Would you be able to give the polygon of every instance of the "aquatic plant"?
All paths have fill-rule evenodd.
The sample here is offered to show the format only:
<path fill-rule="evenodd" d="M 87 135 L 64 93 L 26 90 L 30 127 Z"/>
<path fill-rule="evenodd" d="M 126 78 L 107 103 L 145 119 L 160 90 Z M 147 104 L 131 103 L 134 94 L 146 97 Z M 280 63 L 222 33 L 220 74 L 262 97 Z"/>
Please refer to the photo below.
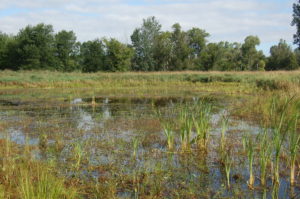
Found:
<path fill-rule="evenodd" d="M 298 121 L 298 114 L 295 114 L 293 124 L 294 122 L 294 128 L 290 130 L 288 134 L 289 143 L 289 147 L 290 165 L 290 184 L 293 186 L 295 183 L 295 165 L 296 157 L 298 152 L 300 141 L 300 135 L 297 131 Z"/>
<path fill-rule="evenodd" d="M 48 144 L 48 138 L 47 134 L 43 133 L 41 133 L 39 137 L 39 146 L 40 150 L 45 151 L 46 151 Z"/>
<path fill-rule="evenodd" d="M 226 132 L 228 129 L 228 121 L 229 121 L 227 117 L 223 116 L 221 126 L 221 130 L 220 145 L 220 151 L 223 152 L 225 148 L 226 142 Z"/>
<path fill-rule="evenodd" d="M 230 175 L 231 169 L 233 162 L 232 155 L 231 157 L 231 152 L 232 151 L 228 150 L 222 155 L 224 155 L 223 162 L 224 160 L 225 173 L 226 175 L 227 187 L 230 188 Z"/>
<path fill-rule="evenodd" d="M 91 104 L 92 106 L 96 106 L 95 95 L 93 95 L 92 98 Z"/>
<path fill-rule="evenodd" d="M 190 150 L 191 138 L 192 129 L 193 125 L 193 120 L 190 114 L 189 110 L 187 106 L 186 106 L 181 110 L 180 115 L 180 133 L 181 147 L 183 151 Z"/>
<path fill-rule="evenodd" d="M 210 104 L 201 102 L 197 107 L 199 107 L 195 110 L 198 112 L 194 114 L 193 117 L 193 121 L 196 132 L 197 135 L 196 135 L 195 139 L 194 139 L 200 149 L 206 149 L 209 137 L 209 133 L 211 126 L 211 111 L 212 107 Z"/>
<path fill-rule="evenodd" d="M 75 161 L 75 164 L 74 162 L 73 166 L 76 171 L 78 171 L 82 162 L 83 158 L 85 154 L 84 148 L 82 143 L 78 142 L 75 142 L 73 145 L 73 157 Z"/>
<path fill-rule="evenodd" d="M 171 152 L 174 148 L 174 131 L 173 131 L 170 123 L 167 123 L 163 125 L 164 133 L 167 139 L 168 148 Z"/>
<path fill-rule="evenodd" d="M 34 170 L 35 174 L 33 174 L 30 168 L 20 168 L 20 172 L 19 181 L 18 191 L 22 199 L 57 199 L 66 198 L 70 199 L 77 198 L 77 194 L 75 189 L 66 189 L 63 180 L 55 176 L 51 175 L 47 169 L 40 165 L 34 165 Z"/>
<path fill-rule="evenodd" d="M 272 148 L 270 144 L 270 141 L 268 137 L 268 131 L 266 128 L 259 134 L 258 138 L 259 144 L 259 154 L 260 172 L 260 177 L 261 185 L 264 186 L 266 185 L 266 180 L 267 166 L 270 161 L 271 158 Z"/>
<path fill-rule="evenodd" d="M 249 168 L 249 175 L 248 186 L 252 189 L 254 184 L 255 178 L 253 174 L 253 170 L 254 152 L 255 148 L 254 143 L 252 139 L 254 139 L 249 135 L 245 135 L 243 138 L 243 143 L 244 149 L 247 153 Z"/>
<path fill-rule="evenodd" d="M 138 138 L 134 138 L 132 142 L 133 150 L 133 156 L 135 160 L 137 158 L 137 154 L 139 145 L 139 139 Z"/>
<path fill-rule="evenodd" d="M 9 184 L 11 184 L 10 177 L 11 176 L 12 176 L 16 165 L 15 162 L 15 158 L 13 152 L 13 147 L 11 142 L 10 137 L 6 131 L 5 134 L 5 138 L 4 142 L 5 146 L 3 153 L 4 154 L 1 154 L 3 158 L 0 158 L 2 168 L 1 169 L 2 173 L 3 172 L 4 181 Z"/>
<path fill-rule="evenodd" d="M 272 188 L 272 194 L 271 192 L 272 199 L 278 199 L 279 197 L 279 184 L 277 183 L 275 183 Z"/>
<path fill-rule="evenodd" d="M 283 144 L 284 141 L 289 128 L 291 123 L 288 119 L 287 116 L 287 108 L 292 99 L 285 99 L 285 101 L 283 104 L 279 104 L 279 102 L 277 98 L 273 98 L 270 111 L 271 127 L 272 132 L 273 138 L 272 136 L 273 141 L 274 151 L 274 182 L 278 184 L 279 184 L 280 178 L 279 174 L 280 156 Z"/>

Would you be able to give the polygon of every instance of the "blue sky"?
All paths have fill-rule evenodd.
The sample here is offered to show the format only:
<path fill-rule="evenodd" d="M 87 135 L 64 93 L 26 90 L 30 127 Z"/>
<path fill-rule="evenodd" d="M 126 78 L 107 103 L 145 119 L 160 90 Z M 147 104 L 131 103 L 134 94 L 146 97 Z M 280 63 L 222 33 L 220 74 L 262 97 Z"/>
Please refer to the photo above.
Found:
<path fill-rule="evenodd" d="M 135 28 L 141 25 L 142 19 L 151 16 L 156 16 L 162 25 L 164 30 L 170 30 L 172 25 L 178 21 L 185 30 L 194 27 L 198 27 L 204 29 L 211 34 L 209 41 L 214 42 L 227 40 L 233 42 L 243 42 L 244 38 L 249 35 L 256 35 L 260 37 L 261 41 L 260 48 L 267 54 L 271 46 L 277 43 L 281 38 L 292 44 L 295 27 L 291 27 L 290 23 L 292 19 L 292 4 L 297 0 L 184 0 L 114 0 L 21 0 L 0 0 L 0 31 L 8 33 L 16 34 L 20 28 L 24 27 L 29 24 L 33 25 L 42 22 L 53 25 L 56 32 L 63 29 L 72 30 L 76 33 L 78 40 L 83 41 L 105 37 L 113 37 L 125 42 L 130 43 L 130 36 Z"/>

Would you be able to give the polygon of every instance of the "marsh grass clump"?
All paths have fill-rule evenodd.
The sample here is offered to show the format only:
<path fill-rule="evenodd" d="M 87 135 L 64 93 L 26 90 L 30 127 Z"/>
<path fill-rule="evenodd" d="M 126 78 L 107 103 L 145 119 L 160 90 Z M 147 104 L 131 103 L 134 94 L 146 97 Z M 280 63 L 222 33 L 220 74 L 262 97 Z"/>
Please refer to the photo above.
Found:
<path fill-rule="evenodd" d="M 75 188 L 66 186 L 64 178 L 58 176 L 55 170 L 56 168 L 44 163 L 43 161 L 34 160 L 28 157 L 27 153 L 30 153 L 31 148 L 27 146 L 23 146 L 25 152 L 22 152 L 21 147 L 10 140 L 8 135 L 5 139 L 0 141 L 5 143 L 0 146 L 1 160 L 1 164 L 2 168 L 0 172 L 0 180 L 1 184 L 0 189 L 0 198 L 11 198 L 34 199 L 58 199 L 62 198 L 69 199 L 78 198 L 77 192 Z"/>
<path fill-rule="evenodd" d="M 167 124 L 163 124 L 164 133 L 167 139 L 168 150 L 169 149 L 171 152 L 174 148 L 174 141 L 175 143 L 174 131 L 173 131 L 170 123 L 165 123 Z"/>
<path fill-rule="evenodd" d="M 5 139 L 3 140 L 1 140 L 4 145 L 4 147 L 2 144 L 1 151 L 1 155 L 2 157 L 0 158 L 1 166 L 1 171 L 5 185 L 12 186 L 12 183 L 11 176 L 13 176 L 17 165 L 16 161 L 18 158 L 16 153 L 17 153 L 16 149 L 10 139 L 10 137 L 8 133 L 5 133 Z"/>
<path fill-rule="evenodd" d="M 208 103 L 200 102 L 201 103 L 197 104 L 195 112 L 197 112 L 192 116 L 193 118 L 193 122 L 196 132 L 196 136 L 194 140 L 194 142 L 196 142 L 198 147 L 201 149 L 206 149 L 209 137 L 209 132 L 211 128 L 211 121 L 212 109 L 212 105 Z"/>
<path fill-rule="evenodd" d="M 133 152 L 132 155 L 134 159 L 136 159 L 138 154 L 139 143 L 139 139 L 138 138 L 134 138 L 132 141 Z"/>
<path fill-rule="evenodd" d="M 289 146 L 289 153 L 290 159 L 289 157 L 290 171 L 290 184 L 293 186 L 295 183 L 295 168 L 296 158 L 298 153 L 300 141 L 300 134 L 298 131 L 297 133 L 298 121 L 298 114 L 297 112 L 294 116 L 294 118 L 293 122 L 294 128 L 291 129 L 288 134 Z"/>
<path fill-rule="evenodd" d="M 274 151 L 274 182 L 278 184 L 279 184 L 280 180 L 280 175 L 279 177 L 280 170 L 279 165 L 280 167 L 280 157 L 283 146 L 283 144 L 286 138 L 286 136 L 292 126 L 292 121 L 288 116 L 288 108 L 293 99 L 293 98 L 288 99 L 287 97 L 282 105 L 278 100 L 279 99 L 274 98 L 272 102 L 271 109 L 270 108 L 271 127 Z"/>
<path fill-rule="evenodd" d="M 226 143 L 227 140 L 226 139 L 226 133 L 228 129 L 228 127 L 229 119 L 227 117 L 223 116 L 221 123 L 221 135 L 220 140 L 219 149 L 222 153 L 225 149 Z"/>
<path fill-rule="evenodd" d="M 253 174 L 253 165 L 254 159 L 255 147 L 253 138 L 248 134 L 249 135 L 244 135 L 243 140 L 243 146 L 245 151 L 246 151 L 248 159 L 249 169 L 249 175 L 248 186 L 252 189 L 254 184 L 255 178 Z"/>
<path fill-rule="evenodd" d="M 231 187 L 230 180 L 230 175 L 233 163 L 233 158 L 231 153 L 231 149 L 227 149 L 229 150 L 224 151 L 222 155 L 222 161 L 224 164 L 224 166 L 226 178 L 227 187 L 229 188 Z"/>
<path fill-rule="evenodd" d="M 43 133 L 41 133 L 39 137 L 39 147 L 41 151 L 46 151 L 48 146 L 48 138 L 47 134 Z"/>
<path fill-rule="evenodd" d="M 180 121 L 179 119 L 180 125 L 180 135 L 181 147 L 182 151 L 190 151 L 191 149 L 191 137 L 193 125 L 193 121 L 191 115 L 190 110 L 186 105 L 180 112 Z"/>
<path fill-rule="evenodd" d="M 266 185 L 267 173 L 267 167 L 270 162 L 271 158 L 272 151 L 272 147 L 270 144 L 270 139 L 268 136 L 268 129 L 265 128 L 258 136 L 259 144 L 259 155 L 260 173 L 260 181 L 262 186 L 264 186 Z"/>
<path fill-rule="evenodd" d="M 74 160 L 73 167 L 76 170 L 74 171 L 78 171 L 80 168 L 81 164 L 83 161 L 85 157 L 86 153 L 84 149 L 84 147 L 83 143 L 78 142 L 74 142 L 73 145 L 72 153 L 73 155 L 72 159 Z"/>
<path fill-rule="evenodd" d="M 34 181 L 30 173 L 27 169 L 21 169 L 20 172 L 21 175 L 19 185 L 19 190 L 20 194 L 23 199 L 45 199 L 49 198 L 58 199 L 62 197 L 63 197 L 64 193 L 63 186 L 63 182 L 52 176 L 48 174 L 47 175 L 47 171 L 38 170 L 37 179 L 34 183 Z"/>
<path fill-rule="evenodd" d="M 227 117 L 223 117 L 222 119 L 221 128 L 221 136 L 219 146 L 219 150 L 218 150 L 220 157 L 220 164 L 224 167 L 226 179 L 226 183 L 228 188 L 230 188 L 231 187 L 230 182 L 230 175 L 232 167 L 232 166 L 234 162 L 232 154 L 232 150 L 231 146 L 227 143 L 228 139 L 227 140 L 226 134 L 228 127 L 228 119 Z"/>

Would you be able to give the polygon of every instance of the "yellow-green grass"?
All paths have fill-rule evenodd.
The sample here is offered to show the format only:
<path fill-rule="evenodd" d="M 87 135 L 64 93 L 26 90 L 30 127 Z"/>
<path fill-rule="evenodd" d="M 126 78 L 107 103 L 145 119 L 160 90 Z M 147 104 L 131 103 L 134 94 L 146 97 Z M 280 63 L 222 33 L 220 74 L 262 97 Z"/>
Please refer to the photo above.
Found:
<path fill-rule="evenodd" d="M 299 84 L 300 82 L 300 71 L 287 71 L 265 72 L 199 72 L 192 71 L 176 72 L 137 72 L 115 73 L 106 73 L 102 72 L 94 73 L 81 73 L 79 72 L 65 73 L 49 71 L 0 71 L 0 84 L 1 88 L 9 87 L 16 88 L 71 88 L 94 87 L 105 87 L 114 83 L 114 87 L 122 86 L 123 87 L 146 86 L 160 86 L 164 82 L 176 84 L 177 83 L 195 83 L 200 82 L 204 83 L 213 82 L 230 82 L 253 83 L 259 86 L 270 86 L 270 89 L 274 89 L 285 86 L 284 84 L 290 83 Z"/>
<path fill-rule="evenodd" d="M 172 96 L 176 97 L 181 96 L 195 96 L 204 93 L 211 93 L 225 95 L 255 94 L 268 91 L 287 91 L 290 93 L 299 93 L 300 83 L 300 71 L 253 72 L 197 72 L 193 71 L 173 72 L 137 72 L 115 73 L 106 73 L 102 72 L 94 73 L 84 73 L 78 72 L 66 73 L 51 71 L 0 71 L 0 95 L 2 99 L 20 99 L 24 100 L 33 99 L 35 100 L 40 98 L 47 99 L 60 99 L 84 97 L 98 97 L 102 96 L 111 97 L 149 97 Z"/>

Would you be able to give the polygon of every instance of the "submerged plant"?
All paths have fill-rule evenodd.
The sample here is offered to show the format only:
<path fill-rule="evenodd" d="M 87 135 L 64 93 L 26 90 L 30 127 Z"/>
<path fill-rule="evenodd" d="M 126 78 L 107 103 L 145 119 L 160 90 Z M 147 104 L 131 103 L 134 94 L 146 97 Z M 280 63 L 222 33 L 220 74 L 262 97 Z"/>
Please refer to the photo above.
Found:
<path fill-rule="evenodd" d="M 249 168 L 249 177 L 248 186 L 252 189 L 254 184 L 255 178 L 253 174 L 253 169 L 254 153 L 254 144 L 251 136 L 249 135 L 243 137 L 243 143 L 244 149 L 247 153 Z"/>

